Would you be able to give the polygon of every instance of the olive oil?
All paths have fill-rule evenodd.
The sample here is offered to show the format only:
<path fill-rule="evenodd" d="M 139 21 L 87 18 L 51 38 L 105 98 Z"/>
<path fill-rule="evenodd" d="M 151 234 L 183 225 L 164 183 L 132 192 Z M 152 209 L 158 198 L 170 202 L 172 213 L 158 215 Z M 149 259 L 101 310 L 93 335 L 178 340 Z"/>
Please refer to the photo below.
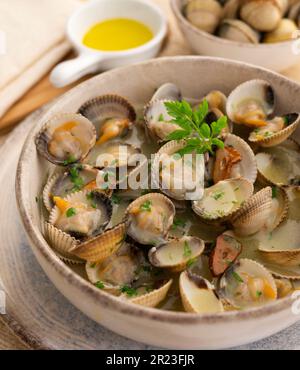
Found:
<path fill-rule="evenodd" d="M 84 45 L 90 48 L 102 51 L 119 51 L 126 50 L 138 47 L 150 41 L 153 37 L 152 31 L 144 24 L 133 19 L 121 18 L 116 18 L 112 19 L 109 19 L 96 24 L 90 28 L 84 36 L 82 41 Z"/>

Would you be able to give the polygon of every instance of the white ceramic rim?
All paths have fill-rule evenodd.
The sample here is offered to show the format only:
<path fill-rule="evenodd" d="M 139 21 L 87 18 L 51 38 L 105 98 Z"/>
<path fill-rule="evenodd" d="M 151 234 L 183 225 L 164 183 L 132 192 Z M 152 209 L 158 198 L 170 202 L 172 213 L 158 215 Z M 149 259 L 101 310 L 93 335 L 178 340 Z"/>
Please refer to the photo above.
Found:
<path fill-rule="evenodd" d="M 30 175 L 25 172 L 23 164 L 30 158 L 31 153 L 34 148 L 34 139 L 35 135 L 33 127 L 29 133 L 24 144 L 18 164 L 16 176 L 16 198 L 22 222 L 28 237 L 38 251 L 42 256 L 68 284 L 76 285 L 81 290 L 83 294 L 88 294 L 93 301 L 114 311 L 130 315 L 137 315 L 147 319 L 175 324 L 196 324 L 207 323 L 212 324 L 246 320 L 270 315 L 288 308 L 296 301 L 296 297 L 289 296 L 275 301 L 267 305 L 242 311 L 230 311 L 214 314 L 203 314 L 179 312 L 173 312 L 154 308 L 150 308 L 137 305 L 124 301 L 101 290 L 95 287 L 89 282 L 73 271 L 70 267 L 60 260 L 45 240 L 39 226 L 32 221 L 30 211 L 26 206 L 26 176 Z M 176 57 L 170 57 L 158 58 L 160 63 L 168 63 L 185 61 L 213 63 L 217 61 L 229 65 L 238 66 L 241 68 L 250 68 L 254 71 L 267 73 L 276 79 L 289 84 L 300 90 L 299 84 L 275 72 L 249 64 L 221 58 L 196 56 L 180 56 Z M 62 96 L 67 97 L 71 95 L 76 89 L 81 90 L 84 86 L 89 84 L 91 80 L 87 80 Z M 126 70 L 134 68 L 132 65 L 107 72 L 101 75 L 118 73 L 122 71 L 126 74 Z M 155 58 L 154 60 L 141 63 L 138 65 L 145 65 L 158 62 Z M 99 76 L 92 78 L 98 80 Z M 43 120 L 42 116 L 39 121 Z"/>
<path fill-rule="evenodd" d="M 159 30 L 150 41 L 138 47 L 126 50 L 120 51 L 103 51 L 90 48 L 86 46 L 75 37 L 73 36 L 72 27 L 72 23 L 74 18 L 80 15 L 80 13 L 84 10 L 94 6 L 94 4 L 100 3 L 107 0 L 92 0 L 85 4 L 80 6 L 70 17 L 67 23 L 66 32 L 68 38 L 73 45 L 79 50 L 83 52 L 90 53 L 97 55 L 108 57 L 122 57 L 131 56 L 137 54 L 141 54 L 151 49 L 160 43 L 161 43 L 167 34 L 168 27 L 167 26 L 167 20 L 161 9 L 157 5 L 153 3 L 148 0 L 130 0 L 130 2 L 136 2 L 144 5 L 145 11 L 149 11 L 149 7 L 156 13 L 158 18 L 160 18 L 160 28 Z M 117 0 L 108 0 L 110 1 L 119 1 Z M 125 2 L 128 0 L 120 0 Z"/>
<path fill-rule="evenodd" d="M 259 44 L 244 43 L 223 38 L 199 29 L 190 23 L 184 16 L 181 9 L 177 5 L 178 0 L 170 0 L 171 8 L 176 18 L 184 24 L 191 31 L 195 33 L 200 36 L 204 37 L 208 39 L 212 42 L 221 44 L 234 45 L 238 48 L 248 48 L 252 49 L 259 48 L 275 48 L 279 46 L 286 45 L 290 44 L 291 49 L 292 45 L 296 40 L 292 40 L 284 41 L 273 43 L 257 43 Z"/>

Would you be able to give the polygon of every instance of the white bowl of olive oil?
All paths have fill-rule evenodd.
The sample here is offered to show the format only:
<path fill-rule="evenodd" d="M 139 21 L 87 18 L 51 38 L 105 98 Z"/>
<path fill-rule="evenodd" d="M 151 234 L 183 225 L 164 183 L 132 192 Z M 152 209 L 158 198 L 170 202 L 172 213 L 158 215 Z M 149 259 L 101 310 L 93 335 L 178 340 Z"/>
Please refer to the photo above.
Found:
<path fill-rule="evenodd" d="M 148 0 L 94 0 L 80 7 L 70 18 L 67 25 L 67 36 L 79 55 L 74 59 L 63 62 L 56 66 L 52 72 L 50 78 L 51 83 L 57 87 L 62 87 L 75 81 L 87 74 L 110 69 L 143 61 L 154 57 L 158 54 L 167 31 L 167 20 L 159 8 Z"/>

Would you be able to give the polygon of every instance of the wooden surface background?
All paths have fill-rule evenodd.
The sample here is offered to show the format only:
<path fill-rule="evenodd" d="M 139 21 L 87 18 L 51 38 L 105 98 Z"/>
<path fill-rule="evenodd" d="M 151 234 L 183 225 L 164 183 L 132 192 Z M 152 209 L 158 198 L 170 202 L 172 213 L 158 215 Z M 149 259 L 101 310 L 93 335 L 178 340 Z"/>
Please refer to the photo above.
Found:
<path fill-rule="evenodd" d="M 0 145 L 5 139 L 8 130 L 14 126 L 30 113 L 42 105 L 48 102 L 68 90 L 70 87 L 62 89 L 57 89 L 51 86 L 47 75 L 12 108 L 0 121 L 0 134 L 3 134 L 0 138 Z M 160 5 L 169 17 L 169 33 L 163 49 L 160 56 L 181 55 L 186 55 L 191 54 L 191 51 L 185 42 L 181 34 L 169 9 L 168 0 L 152 0 Z M 20 339 L 15 336 L 9 328 L 1 320 L 1 314 L 0 317 L 0 349 L 24 349 L 28 348 Z M 300 82 L 300 64 L 282 73 L 290 78 Z"/>

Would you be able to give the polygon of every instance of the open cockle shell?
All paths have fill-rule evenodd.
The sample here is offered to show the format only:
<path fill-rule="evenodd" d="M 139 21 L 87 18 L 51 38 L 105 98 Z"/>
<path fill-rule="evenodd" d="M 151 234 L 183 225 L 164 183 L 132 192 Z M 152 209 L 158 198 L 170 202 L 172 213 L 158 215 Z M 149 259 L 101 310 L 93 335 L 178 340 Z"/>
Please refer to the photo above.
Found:
<path fill-rule="evenodd" d="M 250 147 L 244 140 L 237 136 L 232 134 L 227 134 L 224 141 L 224 146 L 229 148 L 233 148 L 240 156 L 241 159 L 230 168 L 229 178 L 243 177 L 253 183 L 256 181 L 257 175 L 257 168 L 255 156 L 252 149 Z M 218 149 L 217 151 L 215 164 L 214 165 L 214 178 L 215 182 L 225 179 L 222 176 L 222 172 L 226 171 L 225 164 L 225 158 L 220 154 L 224 152 L 225 149 Z"/>
<path fill-rule="evenodd" d="M 123 242 L 126 235 L 126 230 L 125 225 L 126 224 L 122 223 L 106 231 L 100 235 L 86 241 L 80 244 L 73 249 L 72 249 L 71 253 L 82 259 L 83 259 L 91 263 L 97 263 L 102 261 L 111 255 L 116 252 Z"/>
<path fill-rule="evenodd" d="M 66 160 L 68 164 L 77 162 L 83 160 L 88 154 L 96 142 L 96 131 L 92 123 L 86 118 L 79 114 L 63 113 L 55 116 L 45 123 L 35 138 L 36 148 L 41 155 L 49 161 L 57 165 L 65 165 Z"/>
<path fill-rule="evenodd" d="M 72 166 L 68 167 L 64 173 L 56 173 L 51 176 L 48 180 L 44 188 L 43 193 L 43 201 L 46 208 L 50 213 L 54 206 L 53 197 L 58 196 L 63 198 L 72 193 L 83 190 L 98 190 L 104 193 L 109 196 L 111 195 L 109 190 L 102 190 L 97 188 L 97 184 L 96 180 L 99 173 L 99 170 L 88 165 L 77 164 Z M 75 177 L 71 175 L 72 169 L 79 175 Z"/>
<path fill-rule="evenodd" d="M 175 205 L 165 196 L 158 193 L 150 193 L 138 198 L 130 204 L 125 213 L 125 219 L 127 227 L 127 231 L 128 235 L 140 244 L 149 245 L 158 245 L 164 242 L 172 225 L 175 214 Z"/>
<path fill-rule="evenodd" d="M 260 129 L 250 135 L 249 140 L 250 142 L 255 143 L 263 147 L 272 147 L 280 144 L 286 140 L 286 139 L 292 135 L 299 125 L 300 117 L 299 113 L 293 113 L 287 115 L 283 117 L 278 117 L 277 120 L 282 120 L 284 128 L 276 132 L 268 132 L 268 126 L 262 128 L 262 134 L 260 134 Z M 272 126 L 272 121 L 270 123 Z"/>
<path fill-rule="evenodd" d="M 43 232 L 50 245 L 54 250 L 60 258 L 67 262 L 77 264 L 84 263 L 84 261 L 71 253 L 71 250 L 75 248 L 79 242 L 79 241 L 72 237 L 68 234 L 58 229 L 54 226 L 47 222 L 45 222 L 43 226 Z"/>
<path fill-rule="evenodd" d="M 173 140 L 168 142 L 160 148 L 160 150 L 155 154 L 152 166 L 152 177 L 155 187 L 160 188 L 161 191 L 168 196 L 177 200 L 200 199 L 203 193 L 204 177 L 204 155 L 199 155 L 191 154 L 181 157 L 177 152 L 184 147 L 185 147 L 186 143 L 184 140 L 178 141 Z"/>
<path fill-rule="evenodd" d="M 160 100 L 164 100 L 179 101 L 182 99 L 182 95 L 180 90 L 175 84 L 171 83 L 166 83 L 162 85 L 155 91 L 155 92 L 150 101 Z"/>
<path fill-rule="evenodd" d="M 220 297 L 225 300 L 234 307 L 238 309 L 242 309 L 259 306 L 275 300 L 277 297 L 277 289 L 275 281 L 270 272 L 262 265 L 253 260 L 243 258 L 230 267 L 224 274 L 219 281 L 218 288 L 217 290 Z"/>
<path fill-rule="evenodd" d="M 168 114 L 165 103 L 172 101 L 170 100 L 162 99 L 164 100 L 152 100 L 145 106 L 144 111 L 144 121 L 150 135 L 155 139 L 159 141 L 164 141 L 168 135 L 177 130 L 182 128 L 176 124 L 170 122 L 174 119 Z"/>
<path fill-rule="evenodd" d="M 214 286 L 205 279 L 198 275 L 192 273 L 188 271 L 183 271 L 180 276 L 179 283 L 180 292 L 183 305 L 186 312 L 197 313 L 214 313 L 223 312 L 224 310 L 222 303 L 217 297 L 214 291 Z"/>
<path fill-rule="evenodd" d="M 96 220 L 97 223 L 92 225 L 92 229 L 88 231 L 88 234 L 83 234 L 80 230 L 80 232 L 75 229 L 67 233 L 75 237 L 80 240 L 85 240 L 89 238 L 97 235 L 106 228 L 110 221 L 112 216 L 112 202 L 107 196 L 102 193 L 95 190 L 92 191 L 86 190 L 78 192 L 69 195 L 63 199 L 63 202 L 67 202 L 69 205 L 65 211 L 69 210 L 68 209 L 80 206 L 89 207 L 99 211 L 99 216 L 100 218 Z M 49 223 L 57 228 L 57 224 L 63 215 L 61 209 L 56 205 L 50 213 L 49 219 Z M 73 218 L 80 215 L 76 214 L 73 217 Z M 65 216 L 71 219 L 72 217 Z M 70 229 L 70 226 L 67 227 Z"/>
<path fill-rule="evenodd" d="M 153 266 L 161 268 L 165 268 L 169 269 L 174 272 L 178 272 L 183 271 L 186 267 L 188 262 L 196 258 L 201 255 L 204 250 L 205 246 L 204 241 L 196 237 L 189 236 L 185 236 L 179 239 L 172 239 L 166 242 L 168 243 L 162 245 L 158 247 L 154 247 L 148 252 L 149 260 Z"/>
<path fill-rule="evenodd" d="M 271 86 L 267 81 L 256 79 L 245 82 L 235 88 L 230 94 L 227 99 L 226 111 L 228 116 L 232 122 L 247 125 L 251 127 L 259 127 L 265 124 L 266 118 L 274 112 L 275 102 L 275 97 L 274 92 Z"/>
<path fill-rule="evenodd" d="M 79 113 L 86 117 L 95 125 L 97 132 L 97 137 L 99 137 L 100 131 L 102 126 L 107 120 L 112 119 L 128 119 L 130 125 L 134 123 L 136 119 L 136 114 L 135 110 L 131 104 L 124 98 L 120 96 L 112 94 L 109 94 L 96 97 L 84 103 L 79 109 Z M 130 126 L 126 127 L 127 130 Z M 119 134 L 123 134 L 123 132 Z"/>
<path fill-rule="evenodd" d="M 281 188 L 273 187 L 272 192 L 272 204 L 271 215 L 268 222 L 268 228 L 272 230 L 273 230 L 279 226 L 283 221 L 285 221 L 288 216 L 289 208 L 289 198 L 285 189 L 286 188 Z"/>
<path fill-rule="evenodd" d="M 232 217 L 230 221 L 233 227 L 235 232 L 239 235 L 251 235 L 255 233 L 264 228 L 268 229 L 268 225 L 271 216 L 272 206 L 272 191 L 271 187 L 266 187 L 261 190 L 254 195 L 249 199 L 246 202 L 240 210 Z"/>
<path fill-rule="evenodd" d="M 153 308 L 155 307 L 165 299 L 172 284 L 173 280 L 171 279 L 170 279 L 160 287 L 151 291 L 133 298 L 129 299 L 130 302 L 136 304 L 147 307 L 151 307 Z"/>
<path fill-rule="evenodd" d="M 298 143 L 293 140 L 289 139 L 275 147 L 267 148 L 262 152 L 256 154 L 256 159 L 258 171 L 258 180 L 263 184 L 268 184 L 280 186 L 298 186 L 300 182 L 300 148 Z"/>
<path fill-rule="evenodd" d="M 249 199 L 253 193 L 253 184 L 244 178 L 238 178 L 234 179 L 230 179 L 218 182 L 218 183 L 204 190 L 203 198 L 197 201 L 192 201 L 192 208 L 197 215 L 201 217 L 204 221 L 211 222 L 223 222 L 231 219 L 240 208 L 243 207 L 243 203 Z"/>

